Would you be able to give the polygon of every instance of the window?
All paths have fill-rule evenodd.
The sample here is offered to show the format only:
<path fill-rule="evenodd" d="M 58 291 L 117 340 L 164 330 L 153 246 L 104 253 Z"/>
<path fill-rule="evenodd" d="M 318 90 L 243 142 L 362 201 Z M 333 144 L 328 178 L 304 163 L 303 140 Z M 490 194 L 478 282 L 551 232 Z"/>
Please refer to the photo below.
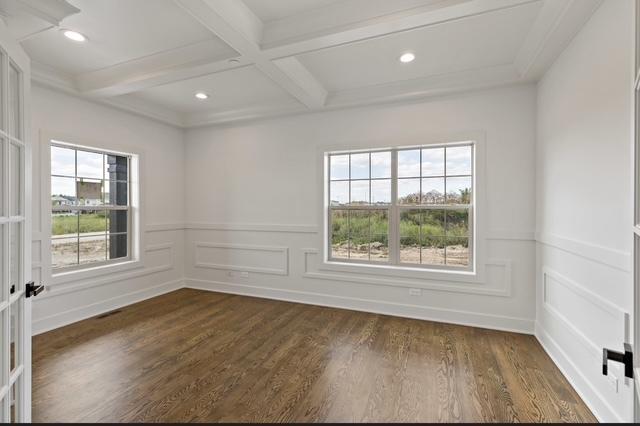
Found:
<path fill-rule="evenodd" d="M 51 143 L 51 241 L 52 267 L 57 270 L 66 269 L 74 269 L 102 264 L 129 260 L 131 251 L 131 203 L 130 178 L 131 156 L 76 147 L 60 143 Z"/>
<path fill-rule="evenodd" d="M 471 270 L 473 262 L 473 192 L 474 144 L 470 142 L 411 148 L 328 154 L 328 222 L 327 240 L 330 261 L 394 265 L 401 266 Z"/>

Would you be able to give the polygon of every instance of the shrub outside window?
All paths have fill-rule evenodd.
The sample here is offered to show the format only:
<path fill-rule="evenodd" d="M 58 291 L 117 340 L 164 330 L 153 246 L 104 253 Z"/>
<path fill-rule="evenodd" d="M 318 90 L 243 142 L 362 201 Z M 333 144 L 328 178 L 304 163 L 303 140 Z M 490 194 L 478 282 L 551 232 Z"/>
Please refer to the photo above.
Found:
<path fill-rule="evenodd" d="M 445 144 L 409 148 L 363 151 L 328 154 L 327 202 L 328 208 L 328 256 L 330 261 L 432 268 L 437 269 L 470 270 L 473 264 L 474 142 Z"/>

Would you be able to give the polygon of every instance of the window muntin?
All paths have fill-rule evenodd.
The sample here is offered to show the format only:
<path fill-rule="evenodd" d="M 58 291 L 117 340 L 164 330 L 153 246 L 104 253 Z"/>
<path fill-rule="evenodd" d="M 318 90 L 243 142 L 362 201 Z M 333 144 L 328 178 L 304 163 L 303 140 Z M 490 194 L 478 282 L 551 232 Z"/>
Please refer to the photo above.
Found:
<path fill-rule="evenodd" d="M 131 156 L 77 147 L 71 145 L 51 143 L 51 242 L 52 268 L 57 271 L 97 266 L 101 264 L 125 261 L 131 259 L 131 223 L 130 180 Z"/>
<path fill-rule="evenodd" d="M 474 143 L 470 142 L 443 145 L 374 151 L 328 154 L 328 256 L 330 261 L 379 264 L 440 269 L 454 269 L 471 270 L 473 263 L 473 186 Z"/>

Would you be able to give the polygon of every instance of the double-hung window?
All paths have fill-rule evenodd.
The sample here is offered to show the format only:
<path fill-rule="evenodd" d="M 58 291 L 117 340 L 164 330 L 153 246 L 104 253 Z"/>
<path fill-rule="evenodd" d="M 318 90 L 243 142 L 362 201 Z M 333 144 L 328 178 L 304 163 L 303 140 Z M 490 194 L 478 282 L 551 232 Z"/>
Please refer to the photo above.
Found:
<path fill-rule="evenodd" d="M 329 153 L 326 184 L 328 224 L 327 234 L 328 256 L 330 261 L 460 270 L 471 270 L 473 266 L 474 142 L 457 143 L 407 148 Z"/>
<path fill-rule="evenodd" d="M 51 143 L 51 241 L 52 269 L 57 270 L 78 269 L 129 260 L 131 255 L 131 199 L 130 183 L 131 155 L 108 152 L 77 147 L 61 143 Z"/>

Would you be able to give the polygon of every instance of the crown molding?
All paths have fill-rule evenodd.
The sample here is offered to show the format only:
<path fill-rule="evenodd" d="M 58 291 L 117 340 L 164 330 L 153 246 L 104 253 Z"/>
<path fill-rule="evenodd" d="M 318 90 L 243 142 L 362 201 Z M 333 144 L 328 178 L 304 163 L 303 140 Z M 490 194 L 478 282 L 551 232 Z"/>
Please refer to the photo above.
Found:
<path fill-rule="evenodd" d="M 33 83 L 47 88 L 52 89 L 87 100 L 112 107 L 129 112 L 167 124 L 177 127 L 184 128 L 184 117 L 180 114 L 162 107 L 150 103 L 132 96 L 125 96 L 109 98 L 98 98 L 84 94 L 77 89 L 76 83 L 73 77 L 65 73 L 43 64 L 32 61 L 31 78 Z"/>

